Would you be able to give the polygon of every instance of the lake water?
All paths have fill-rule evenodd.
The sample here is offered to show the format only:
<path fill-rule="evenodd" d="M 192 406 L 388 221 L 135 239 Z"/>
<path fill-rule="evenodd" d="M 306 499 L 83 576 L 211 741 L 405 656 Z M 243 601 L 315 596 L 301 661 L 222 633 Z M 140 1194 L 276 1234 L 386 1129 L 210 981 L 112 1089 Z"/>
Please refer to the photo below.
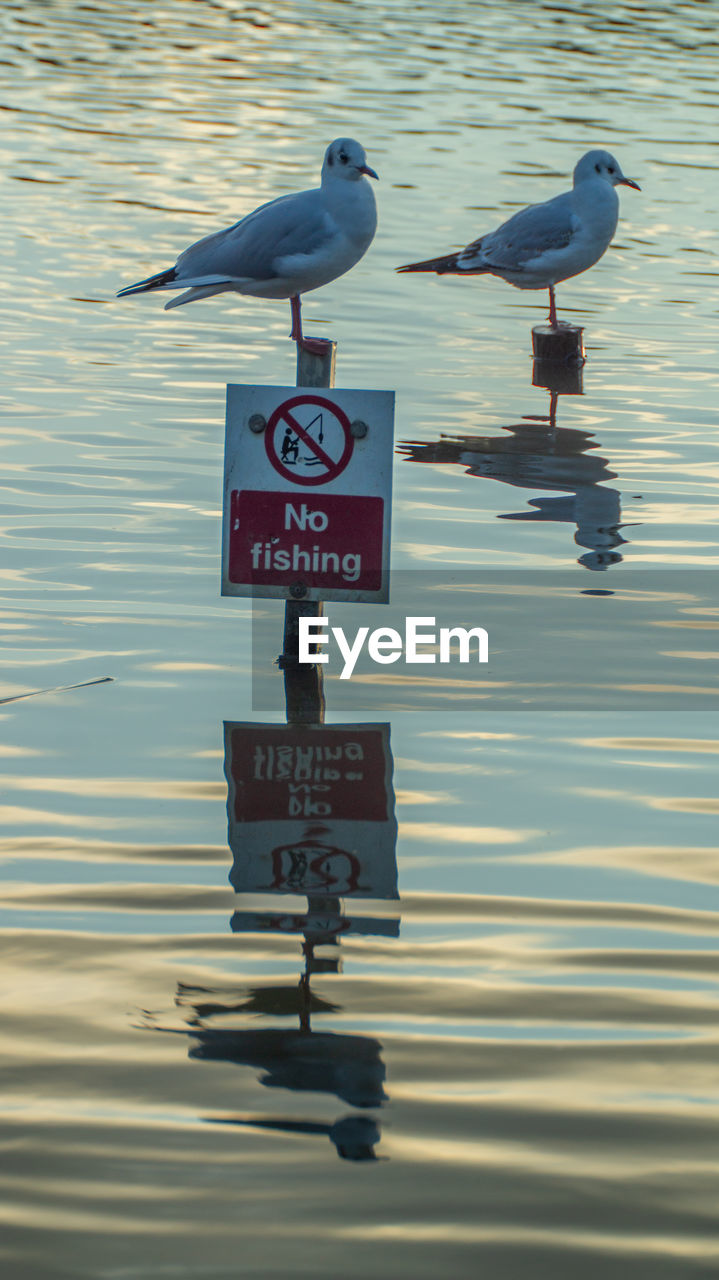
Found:
<path fill-rule="evenodd" d="M 716 673 L 719 476 L 716 201 L 718 4 L 320 3 L 5 1 L 0 83 L 3 220 L 2 716 L 3 1198 L 0 1256 L 10 1277 L 135 1280 L 318 1277 L 713 1277 L 718 1267 L 719 1002 Z M 342 133 L 359 138 L 380 175 L 378 237 L 353 273 L 304 300 L 306 330 L 338 341 L 337 385 L 397 391 L 392 568 L 410 606 L 423 613 L 435 586 L 492 571 L 514 610 L 502 642 L 502 693 L 463 686 L 327 682 L 327 728 L 311 749 L 339 751 L 333 795 L 367 862 L 360 877 L 317 842 L 301 859 L 291 837 L 269 880 L 246 856 L 245 802 L 266 818 L 278 796 L 266 771 L 247 802 L 248 765 L 297 757 L 272 656 L 280 649 L 281 605 L 267 605 L 252 694 L 250 601 L 218 596 L 225 384 L 295 382 L 288 305 L 222 297 L 165 315 L 158 297 L 115 300 L 115 290 L 171 263 L 181 248 L 276 195 L 314 185 L 326 143 Z M 616 241 L 595 269 L 557 288 L 559 316 L 584 325 L 588 360 L 573 393 L 557 396 L 532 383 L 531 327 L 546 316 L 546 294 L 515 291 L 500 280 L 394 276 L 395 266 L 461 246 L 520 207 L 564 189 L 578 157 L 593 145 L 610 148 L 643 191 L 622 189 Z M 327 607 L 347 625 L 382 624 L 381 608 Z M 363 758 L 361 803 L 346 781 Z"/>

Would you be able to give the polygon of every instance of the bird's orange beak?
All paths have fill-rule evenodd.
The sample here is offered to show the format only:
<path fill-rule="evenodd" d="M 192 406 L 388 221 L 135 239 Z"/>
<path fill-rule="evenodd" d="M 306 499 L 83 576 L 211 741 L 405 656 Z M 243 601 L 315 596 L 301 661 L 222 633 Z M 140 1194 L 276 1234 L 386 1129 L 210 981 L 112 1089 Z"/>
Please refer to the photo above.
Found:
<path fill-rule="evenodd" d="M 358 171 L 362 174 L 366 175 L 377 180 L 379 180 L 378 174 L 371 168 L 368 166 L 364 165 L 362 166 L 358 166 Z"/>
<path fill-rule="evenodd" d="M 623 177 L 617 185 L 625 185 L 629 187 L 638 191 L 641 191 L 641 189 L 637 182 L 630 178 Z"/>

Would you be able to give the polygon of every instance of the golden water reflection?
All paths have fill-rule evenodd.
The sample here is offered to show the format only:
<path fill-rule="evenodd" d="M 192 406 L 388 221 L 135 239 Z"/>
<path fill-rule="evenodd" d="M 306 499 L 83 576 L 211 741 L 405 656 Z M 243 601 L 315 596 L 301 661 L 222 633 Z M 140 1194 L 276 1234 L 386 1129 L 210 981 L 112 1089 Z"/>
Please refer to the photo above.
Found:
<path fill-rule="evenodd" d="M 123 308 L 112 299 L 117 287 L 276 194 L 309 186 L 327 142 L 344 130 L 371 144 L 383 175 L 378 238 L 358 269 L 307 300 L 312 323 L 339 339 L 338 381 L 397 388 L 399 437 L 431 452 L 443 436 L 461 449 L 456 463 L 395 468 L 395 565 L 568 567 L 575 590 L 617 588 L 630 563 L 674 564 L 680 588 L 648 620 L 671 653 L 706 653 L 716 609 L 687 590 L 686 567 L 717 562 L 715 33 L 711 5 L 549 4 L 450 5 L 440 13 L 405 4 L 110 3 L 35 5 L 5 0 L 0 94 L 6 199 L 0 246 L 10 321 L 3 330 L 2 649 L 2 878 L 4 1119 L 0 1258 L 12 1280 L 233 1280 L 237 1277 L 557 1277 L 713 1280 L 717 1269 L 717 1065 L 714 723 L 699 692 L 684 710 L 595 706 L 591 713 L 450 711 L 437 700 L 392 722 L 399 791 L 398 900 L 341 902 L 332 919 L 368 919 L 377 929 L 316 946 L 307 981 L 306 931 L 264 928 L 278 916 L 307 921 L 308 896 L 283 899 L 231 889 L 217 724 L 249 714 L 248 609 L 216 598 L 223 392 L 226 382 L 286 383 L 292 375 L 282 307 L 225 299 L 169 317 L 157 307 Z M 448 245 L 559 189 L 581 150 L 613 140 L 646 187 L 602 263 L 566 285 L 566 312 L 586 329 L 585 395 L 562 396 L 553 425 L 521 414 L 544 411 L 545 390 L 529 388 L 529 335 L 537 300 L 490 281 L 432 281 L 419 293 L 392 270 L 438 238 Z M 691 687 L 712 691 L 712 662 L 703 659 Z M 530 605 L 551 614 L 558 598 L 538 591 Z M 115 684 L 39 694 L 110 675 Z M 642 669 L 615 681 L 661 683 Z M 235 911 L 256 928 L 230 932 Z M 685 677 L 696 658 L 672 658 Z M 647 631 L 630 647 L 643 660 Z M 397 691 L 385 687 L 380 718 Z"/>

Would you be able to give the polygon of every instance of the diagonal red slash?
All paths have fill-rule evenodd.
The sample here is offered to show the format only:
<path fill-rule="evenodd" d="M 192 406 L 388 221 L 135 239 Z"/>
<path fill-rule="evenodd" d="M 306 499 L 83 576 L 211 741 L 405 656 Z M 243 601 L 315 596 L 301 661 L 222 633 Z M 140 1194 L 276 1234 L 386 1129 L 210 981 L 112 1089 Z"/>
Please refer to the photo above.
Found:
<path fill-rule="evenodd" d="M 341 408 L 326 398 L 305 393 L 292 398 L 278 406 L 271 414 L 264 435 L 265 449 L 269 463 L 286 481 L 291 480 L 293 485 L 310 487 L 329 484 L 346 468 L 353 454 L 353 441 L 349 419 Z M 344 445 L 339 457 L 334 459 L 309 435 L 311 423 L 306 428 L 300 425 L 291 411 L 304 405 L 325 411 L 336 419 L 344 438 Z M 303 474 L 308 468 L 296 466 L 282 459 L 277 449 L 276 431 L 283 423 L 289 437 L 295 431 L 295 454 L 297 450 L 297 442 L 301 440 L 304 446 L 309 449 L 312 461 L 320 463 L 324 468 L 323 474 Z"/>
<path fill-rule="evenodd" d="M 296 420 L 291 412 L 285 408 L 281 412 L 280 417 L 284 419 L 306 446 L 315 454 L 328 470 L 332 471 L 336 469 L 337 465 L 337 461 L 332 459 L 324 450 L 308 433 Z"/>

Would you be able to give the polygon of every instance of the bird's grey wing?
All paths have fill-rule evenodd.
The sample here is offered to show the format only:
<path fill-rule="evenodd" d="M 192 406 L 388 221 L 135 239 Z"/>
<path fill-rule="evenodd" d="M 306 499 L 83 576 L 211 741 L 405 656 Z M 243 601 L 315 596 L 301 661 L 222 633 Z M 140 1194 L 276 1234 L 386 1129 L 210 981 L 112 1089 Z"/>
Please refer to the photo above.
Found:
<path fill-rule="evenodd" d="M 470 270 L 474 267 L 496 268 L 509 271 L 522 269 L 525 264 L 545 252 L 564 248 L 570 243 L 577 229 L 577 221 L 572 209 L 571 193 L 564 193 L 548 201 L 527 207 L 519 211 L 498 228 L 468 245 L 458 259 L 459 269 Z"/>
<path fill-rule="evenodd" d="M 178 283 L 191 278 L 223 277 L 230 279 L 269 280 L 278 274 L 274 264 L 278 259 L 294 254 L 307 254 L 322 246 L 331 237 L 332 229 L 317 189 L 281 197 L 265 204 L 229 228 L 206 237 L 192 245 L 179 256 L 176 266 Z"/>

